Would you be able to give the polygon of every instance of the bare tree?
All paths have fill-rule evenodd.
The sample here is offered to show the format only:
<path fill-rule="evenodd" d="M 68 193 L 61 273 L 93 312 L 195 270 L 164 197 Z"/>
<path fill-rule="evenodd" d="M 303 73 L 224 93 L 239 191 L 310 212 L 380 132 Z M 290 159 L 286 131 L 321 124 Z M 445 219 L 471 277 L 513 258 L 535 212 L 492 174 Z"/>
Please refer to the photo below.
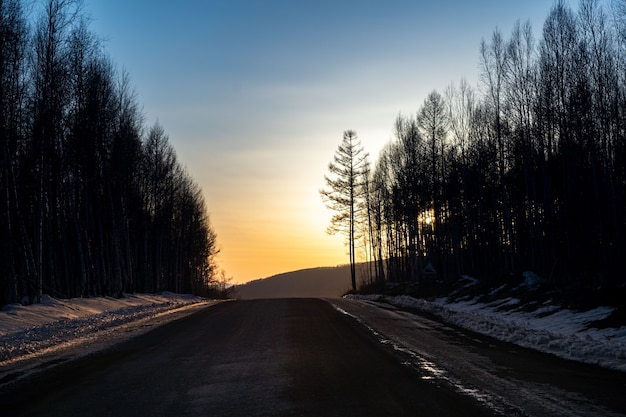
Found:
<path fill-rule="evenodd" d="M 33 47 L 34 51 L 32 67 L 33 75 L 33 110 L 32 144 L 36 158 L 33 171 L 37 191 L 34 197 L 36 210 L 36 232 L 34 240 L 37 269 L 37 281 L 31 284 L 32 295 L 40 299 L 44 285 L 53 286 L 56 279 L 54 263 L 56 256 L 53 238 L 61 228 L 63 214 L 57 201 L 63 192 L 58 188 L 62 185 L 61 170 L 61 152 L 64 130 L 63 117 L 68 104 L 67 90 L 69 81 L 68 72 L 68 35 L 79 12 L 80 2 L 73 0 L 49 0 L 42 6 L 42 11 L 36 24 Z"/>
<path fill-rule="evenodd" d="M 471 215 L 470 205 L 468 200 L 470 178 L 469 161 L 470 135 L 472 127 L 472 120 L 476 105 L 475 93 L 466 80 L 462 78 L 458 90 L 452 83 L 446 91 L 446 103 L 448 107 L 448 117 L 451 136 L 451 155 L 456 162 L 456 169 L 460 184 L 455 195 L 451 196 L 453 202 L 456 202 L 456 206 L 452 203 L 451 214 L 455 219 L 451 229 L 454 235 L 456 259 L 459 274 L 464 269 L 464 259 L 461 255 L 461 247 L 463 243 L 467 250 L 472 253 L 474 241 L 467 238 L 471 233 L 470 223 Z M 470 257 L 469 265 L 473 262 Z"/>
<path fill-rule="evenodd" d="M 24 140 L 23 130 L 26 111 L 25 78 L 26 52 L 28 31 L 22 3 L 18 0 L 0 1 L 0 202 L 0 229 L 3 237 L 0 242 L 0 266 L 7 283 L 0 288 L 0 305 L 3 300 L 12 303 L 16 303 L 22 284 L 18 276 L 26 276 L 28 281 L 34 282 L 35 268 L 31 242 L 26 230 L 23 213 L 20 206 L 18 184 L 19 150 Z"/>
<path fill-rule="evenodd" d="M 505 105 L 505 84 L 509 57 L 506 50 L 505 42 L 500 31 L 495 29 L 489 44 L 483 40 L 480 47 L 482 77 L 486 88 L 487 102 L 490 107 L 492 118 L 493 133 L 497 149 L 497 164 L 500 192 L 500 199 L 502 218 L 502 227 L 504 234 L 500 244 L 508 249 L 509 255 L 509 271 L 514 270 L 514 254 L 511 213 L 510 212 L 508 190 L 506 179 L 507 159 L 508 154 L 505 133 L 505 121 L 504 117 Z"/>
<path fill-rule="evenodd" d="M 507 45 L 507 52 L 504 99 L 506 104 L 507 118 L 511 132 L 511 152 L 514 156 L 509 168 L 516 175 L 509 175 L 514 191 L 510 193 L 510 203 L 513 228 L 511 243 L 514 253 L 524 252 L 525 263 L 528 267 L 537 268 L 544 252 L 541 247 L 540 233 L 537 229 L 539 215 L 537 202 L 539 185 L 533 168 L 535 163 L 533 138 L 534 118 L 533 112 L 536 107 L 537 93 L 537 64 L 534 58 L 535 44 L 530 21 L 522 25 L 519 21 L 515 24 L 511 37 Z"/>
<path fill-rule="evenodd" d="M 24 1 L 4 0 L 0 2 L 0 268 L 0 304 L 19 301 L 28 295 L 31 302 L 39 299 L 43 292 L 64 297 L 99 295 L 120 295 L 124 292 L 168 290 L 209 294 L 215 275 L 216 235 L 210 225 L 201 191 L 178 162 L 163 130 L 158 124 L 144 139 L 144 121 L 127 74 L 118 75 L 83 13 L 81 0 L 39 0 L 33 3 L 34 17 L 30 20 L 24 10 Z"/>
<path fill-rule="evenodd" d="M 399 116 L 396 120 L 394 131 L 396 141 L 391 149 L 390 156 L 393 165 L 392 174 L 396 188 L 393 193 L 393 205 L 402 223 L 401 227 L 406 230 L 407 240 L 403 246 L 407 247 L 408 262 L 404 270 L 404 275 L 412 282 L 418 282 L 422 261 L 423 247 L 430 242 L 426 241 L 426 233 L 422 233 L 418 220 L 421 214 L 431 208 L 432 183 L 427 180 L 431 178 L 427 173 L 430 166 L 427 162 L 428 152 L 427 145 L 419 131 L 419 114 L 418 119 Z M 432 239 L 432 235 L 428 236 Z"/>
<path fill-rule="evenodd" d="M 623 288 L 620 272 L 626 240 L 624 217 L 626 202 L 626 133 L 624 126 L 626 103 L 624 0 L 613 1 L 613 26 L 609 25 L 600 0 L 582 0 L 575 14 L 563 0 L 554 3 L 545 21 L 541 39 L 536 44 L 529 24 L 516 24 L 508 41 L 496 30 L 489 42 L 482 42 L 480 52 L 484 90 L 475 96 L 466 83 L 447 89 L 445 101 L 435 93 L 428 96 L 416 119 L 398 117 L 394 126 L 395 139 L 383 147 L 371 177 L 369 198 L 371 246 L 381 249 L 377 258 L 386 260 L 385 278 L 396 282 L 416 279 L 415 267 L 423 255 L 443 254 L 456 262 L 458 275 L 466 273 L 491 279 L 531 269 L 544 276 L 555 284 L 576 291 L 594 288 Z M 434 212 L 435 230 L 416 226 L 426 209 Z M 443 270 L 453 262 L 444 262 Z"/>
<path fill-rule="evenodd" d="M 443 185 L 447 176 L 446 155 L 447 149 L 446 138 L 449 125 L 448 115 L 444 98 L 436 91 L 432 91 L 425 100 L 417 115 L 417 124 L 428 149 L 427 158 L 430 174 L 429 188 L 432 207 L 432 217 L 431 228 L 433 232 L 433 244 L 438 249 L 436 252 L 437 262 L 440 267 L 444 264 L 442 256 L 446 250 L 443 238 L 443 227 L 446 223 L 445 219 L 446 215 L 445 204 L 443 197 Z"/>
<path fill-rule="evenodd" d="M 329 209 L 336 212 L 327 231 L 331 234 L 341 233 L 345 235 L 349 249 L 352 290 L 356 291 L 356 256 L 355 247 L 358 217 L 360 213 L 359 208 L 363 206 L 359 203 L 363 196 L 363 185 L 368 156 L 358 139 L 356 132 L 348 130 L 343 133 L 343 139 L 336 152 L 333 161 L 329 163 L 328 168 L 331 175 L 325 175 L 326 188 L 320 190 L 321 197 Z"/>

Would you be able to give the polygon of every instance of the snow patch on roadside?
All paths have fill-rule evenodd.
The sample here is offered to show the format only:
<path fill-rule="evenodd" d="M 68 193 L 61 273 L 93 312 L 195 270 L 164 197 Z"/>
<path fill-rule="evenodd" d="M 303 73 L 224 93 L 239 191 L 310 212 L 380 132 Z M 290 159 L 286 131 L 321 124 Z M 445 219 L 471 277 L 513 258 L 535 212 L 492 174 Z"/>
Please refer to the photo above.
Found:
<path fill-rule="evenodd" d="M 550 305 L 545 305 L 533 312 L 527 312 L 520 309 L 510 308 L 504 311 L 501 307 L 519 305 L 519 300 L 510 298 L 487 304 L 478 302 L 474 299 L 449 303 L 444 298 L 436 299 L 431 302 L 404 295 L 392 297 L 377 295 L 360 296 L 356 295 L 349 295 L 345 297 L 351 299 L 384 302 L 398 307 L 414 309 L 433 314 L 448 323 L 510 343 L 548 353 L 567 359 L 588 363 L 626 372 L 626 327 L 601 329 L 587 327 L 588 323 L 608 317 L 614 309 L 610 307 L 600 307 L 584 312 L 577 312 Z"/>
<path fill-rule="evenodd" d="M 0 312 L 0 363 L 12 359 L 40 352 L 61 344 L 79 340 L 99 332 L 152 317 L 187 306 L 209 301 L 200 297 L 165 292 L 159 295 L 143 294 L 129 294 L 122 298 L 103 297 L 61 300 L 44 295 L 41 304 L 27 305 L 13 304 L 4 306 Z"/>

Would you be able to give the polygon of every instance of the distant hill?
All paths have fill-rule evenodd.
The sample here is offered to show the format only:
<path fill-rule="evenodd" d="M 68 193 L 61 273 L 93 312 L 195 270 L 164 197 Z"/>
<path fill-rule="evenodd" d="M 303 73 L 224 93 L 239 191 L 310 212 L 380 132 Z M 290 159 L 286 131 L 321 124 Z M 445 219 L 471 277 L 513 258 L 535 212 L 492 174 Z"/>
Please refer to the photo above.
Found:
<path fill-rule="evenodd" d="M 249 282 L 236 287 L 235 297 L 242 299 L 275 298 L 303 298 L 314 297 L 337 298 L 346 293 L 350 288 L 350 272 L 349 265 L 344 266 L 312 268 L 289 272 Z"/>

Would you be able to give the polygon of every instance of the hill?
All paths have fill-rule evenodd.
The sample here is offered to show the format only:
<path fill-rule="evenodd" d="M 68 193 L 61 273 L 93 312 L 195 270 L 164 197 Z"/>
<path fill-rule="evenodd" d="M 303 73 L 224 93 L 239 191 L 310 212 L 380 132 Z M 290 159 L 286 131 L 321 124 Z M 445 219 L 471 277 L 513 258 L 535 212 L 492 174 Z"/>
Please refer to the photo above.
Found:
<path fill-rule="evenodd" d="M 311 268 L 279 274 L 267 278 L 255 280 L 235 287 L 235 297 L 242 299 L 275 298 L 303 298 L 314 297 L 337 298 L 346 293 L 350 288 L 350 272 L 349 265 L 344 266 Z"/>

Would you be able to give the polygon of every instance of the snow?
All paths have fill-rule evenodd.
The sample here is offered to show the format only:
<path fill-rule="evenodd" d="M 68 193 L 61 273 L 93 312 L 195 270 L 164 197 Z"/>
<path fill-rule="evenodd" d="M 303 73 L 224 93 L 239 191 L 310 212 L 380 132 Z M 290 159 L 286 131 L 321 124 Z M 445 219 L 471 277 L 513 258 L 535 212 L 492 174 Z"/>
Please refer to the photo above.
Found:
<path fill-rule="evenodd" d="M 143 294 L 128 294 L 121 298 L 104 297 L 63 300 L 44 295 L 40 304 L 27 305 L 13 304 L 4 306 L 0 312 L 0 370 L 8 364 L 46 354 L 71 346 L 85 348 L 85 344 L 94 344 L 97 338 L 112 338 L 116 333 L 119 338 L 120 329 L 126 331 L 125 326 L 138 327 L 153 319 L 158 318 L 163 322 L 169 320 L 163 316 L 174 317 L 192 309 L 216 302 L 190 295 L 183 295 L 165 292 L 157 295 Z"/>
<path fill-rule="evenodd" d="M 626 372 L 626 327 L 599 329 L 587 326 L 592 322 L 608 317 L 614 308 L 604 306 L 581 312 L 565 309 L 546 303 L 532 312 L 524 311 L 520 300 L 513 298 L 506 298 L 488 303 L 478 302 L 478 298 L 449 302 L 444 298 L 428 301 L 404 295 L 398 296 L 367 295 L 369 296 L 349 295 L 348 298 L 388 303 L 397 307 L 413 309 L 432 314 L 450 324 L 524 347 L 552 354 L 566 359 L 598 365 L 607 368 Z M 530 274 L 522 285 L 532 286 L 536 284 L 536 278 Z"/>

